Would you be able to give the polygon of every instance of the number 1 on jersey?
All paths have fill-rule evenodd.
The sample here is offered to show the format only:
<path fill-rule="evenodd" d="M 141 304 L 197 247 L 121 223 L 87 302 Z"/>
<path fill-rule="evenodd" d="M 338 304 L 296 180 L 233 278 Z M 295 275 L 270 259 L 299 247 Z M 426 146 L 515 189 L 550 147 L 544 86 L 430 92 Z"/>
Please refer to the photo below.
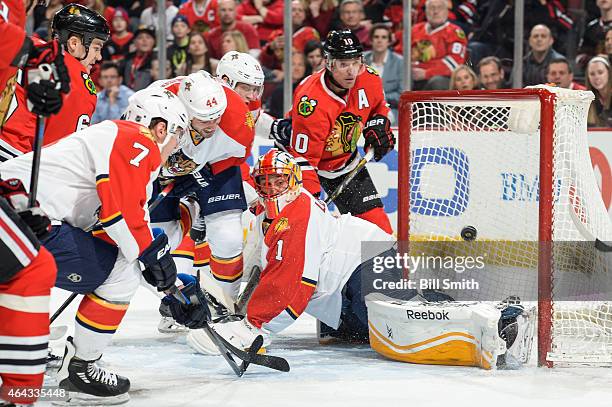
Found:
<path fill-rule="evenodd" d="M 283 241 L 281 238 L 277 243 L 277 250 L 276 257 L 275 255 L 276 260 L 281 260 L 283 259 L 282 254 Z"/>

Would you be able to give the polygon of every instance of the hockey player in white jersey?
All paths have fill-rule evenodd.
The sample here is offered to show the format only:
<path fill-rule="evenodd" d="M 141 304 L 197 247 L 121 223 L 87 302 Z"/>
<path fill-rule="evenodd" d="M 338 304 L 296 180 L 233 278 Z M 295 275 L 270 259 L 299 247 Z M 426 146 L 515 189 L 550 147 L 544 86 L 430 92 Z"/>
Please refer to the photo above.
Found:
<path fill-rule="evenodd" d="M 81 401 L 88 405 L 99 403 L 109 404 L 126 401 L 130 384 L 128 379 L 100 367 L 97 362 L 113 337 L 142 278 L 161 291 L 172 288 L 176 280 L 176 268 L 170 254 L 166 235 L 152 233 L 146 202 L 151 198 L 152 182 L 158 175 L 161 165 L 180 144 L 188 125 L 187 113 L 176 96 L 160 89 L 141 91 L 132 96 L 123 120 L 106 121 L 75 133 L 69 137 L 43 149 L 37 200 L 52 220 L 53 228 L 43 243 L 54 256 L 58 267 L 57 287 L 85 295 L 77 310 L 74 339 L 69 337 L 58 379 L 60 387 L 74 393 L 73 403 Z M 0 165 L 2 177 L 19 179 L 29 189 L 32 152 L 10 160 Z"/>
<path fill-rule="evenodd" d="M 180 150 L 172 155 L 161 173 L 162 177 L 173 180 L 175 186 L 168 199 L 164 200 L 157 211 L 152 214 L 152 220 L 166 228 L 178 229 L 177 225 L 180 218 L 180 199 L 192 193 L 199 204 L 200 212 L 197 218 L 202 218 L 205 225 L 200 231 L 206 230 L 206 242 L 201 242 L 202 235 L 196 237 L 197 245 L 188 235 L 183 239 L 174 252 L 177 265 L 182 272 L 194 274 L 193 267 L 208 249 L 209 269 L 204 270 L 202 278 L 220 288 L 216 295 L 231 310 L 237 297 L 243 270 L 243 259 L 242 255 L 243 237 L 241 217 L 246 205 L 240 168 L 250 153 L 254 135 L 254 119 L 241 97 L 229 87 L 205 72 L 201 71 L 187 76 L 154 83 L 152 87 L 162 87 L 178 95 L 185 105 L 191 121 L 190 135 Z M 183 233 L 189 231 L 189 220 L 183 229 Z"/>
<path fill-rule="evenodd" d="M 323 202 L 315 198 L 303 188 L 300 168 L 292 156 L 276 149 L 272 149 L 257 160 L 253 170 L 253 176 L 265 216 L 273 221 L 265 232 L 262 255 L 263 269 L 261 279 L 248 304 L 246 316 L 243 320 L 214 324 L 215 329 L 238 346 L 247 348 L 257 334 L 277 333 L 289 326 L 303 313 L 308 313 L 336 330 L 331 336 L 346 340 L 370 340 L 376 350 L 381 351 L 372 341 L 372 333 L 369 328 L 374 324 L 380 328 L 381 315 L 368 316 L 365 296 L 369 293 L 371 301 L 377 300 L 396 307 L 398 314 L 406 315 L 406 309 L 431 306 L 448 313 L 460 307 L 464 317 L 452 326 L 468 333 L 455 335 L 464 338 L 469 335 L 474 338 L 459 345 L 457 354 L 434 352 L 431 363 L 444 364 L 468 364 L 489 367 L 495 358 L 506 353 L 506 340 L 518 343 L 529 337 L 525 329 L 521 329 L 521 339 L 517 340 L 516 326 L 519 315 L 529 319 L 520 307 L 508 304 L 501 310 L 486 304 L 459 304 L 438 301 L 453 299 L 438 292 L 424 292 L 422 297 L 413 289 L 396 289 L 383 291 L 389 297 L 382 297 L 372 282 L 378 277 L 390 281 L 401 281 L 404 272 L 399 266 L 377 271 L 375 267 L 378 258 L 395 257 L 394 238 L 375 225 L 347 214 L 339 217 L 332 216 Z M 419 326 L 412 327 L 405 320 L 395 324 L 397 337 L 418 330 L 421 336 L 443 336 L 448 328 L 442 321 L 429 320 L 429 327 Z M 214 348 L 202 330 L 191 330 L 187 339 L 191 346 L 204 353 L 214 353 Z M 478 323 L 470 323 L 469 315 L 480 316 Z M 464 363 L 453 362 L 458 353 Z M 375 309 L 380 313 L 383 305 Z M 498 335 L 498 322 L 502 332 Z M 401 299 L 413 301 L 403 303 Z"/>

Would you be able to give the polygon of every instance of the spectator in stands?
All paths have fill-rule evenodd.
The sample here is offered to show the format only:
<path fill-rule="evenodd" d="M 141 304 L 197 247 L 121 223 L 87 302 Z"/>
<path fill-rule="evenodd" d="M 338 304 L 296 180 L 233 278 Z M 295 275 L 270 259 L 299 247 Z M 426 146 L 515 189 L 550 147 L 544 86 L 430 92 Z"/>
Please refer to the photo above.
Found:
<path fill-rule="evenodd" d="M 230 51 L 237 51 L 243 53 L 248 53 L 249 50 L 246 38 L 241 32 L 237 31 L 228 31 L 223 34 L 221 40 L 221 56 Z"/>
<path fill-rule="evenodd" d="M 152 81 L 150 70 L 153 50 L 156 42 L 155 31 L 153 27 L 142 27 L 137 30 L 134 37 L 135 51 L 129 55 L 124 61 L 123 70 L 123 79 L 125 85 L 136 91 L 140 90 L 148 86 Z"/>
<path fill-rule="evenodd" d="M 478 2 L 478 12 L 481 17 L 476 24 L 469 43 L 470 59 L 473 64 L 478 64 L 481 59 L 487 56 L 496 56 L 500 58 L 512 58 L 514 42 L 514 0 L 487 0 Z M 552 30 L 553 37 L 557 39 L 557 44 L 568 45 L 567 38 L 573 27 L 573 21 L 566 11 L 561 1 L 555 0 L 525 0 L 523 33 L 529 32 L 534 25 L 544 24 Z M 566 53 L 567 49 L 560 48 L 560 53 Z"/>
<path fill-rule="evenodd" d="M 50 0 L 48 7 L 36 7 L 33 12 L 34 26 L 34 30 L 42 29 L 49 30 L 51 22 L 56 12 L 60 10 L 64 5 L 62 0 Z M 45 36 L 46 39 L 49 36 Z"/>
<path fill-rule="evenodd" d="M 306 58 L 307 64 L 307 75 L 318 71 L 324 68 L 325 62 L 323 56 L 323 49 L 321 41 L 309 41 L 305 46 L 304 50 L 304 54 Z"/>
<path fill-rule="evenodd" d="M 144 9 L 141 14 L 139 24 L 146 26 L 158 26 L 157 1 L 153 1 L 151 6 Z M 178 8 L 173 4 L 172 0 L 166 0 L 165 2 L 166 26 L 167 40 L 173 40 L 172 31 L 172 22 L 174 18 L 178 13 Z"/>
<path fill-rule="evenodd" d="M 284 0 L 244 0 L 237 8 L 237 14 L 239 19 L 246 23 L 255 25 L 259 35 L 260 41 L 266 41 L 274 30 L 283 29 L 283 18 Z"/>
<path fill-rule="evenodd" d="M 591 104 L 588 115 L 588 125 L 594 127 L 612 127 L 612 106 L 611 102 L 612 96 L 612 78 L 610 65 L 610 61 L 604 56 L 596 56 L 590 60 L 587 66 L 587 89 L 591 90 L 595 95 L 595 99 Z"/>
<path fill-rule="evenodd" d="M 490 90 L 499 89 L 503 89 L 508 87 L 504 80 L 504 71 L 500 59 L 494 56 L 491 56 L 481 59 L 478 65 L 478 74 L 479 80 L 482 85 L 483 89 Z"/>
<path fill-rule="evenodd" d="M 597 0 L 596 4 L 599 9 L 600 17 L 594 19 L 589 22 L 585 29 L 579 45 L 576 59 L 578 66 L 583 68 L 592 57 L 599 54 L 604 53 L 605 47 L 604 42 L 605 44 L 604 34 L 606 30 L 612 28 L 612 0 Z"/>
<path fill-rule="evenodd" d="M 188 75 L 196 72 L 200 70 L 204 70 L 210 73 L 213 73 L 211 68 L 210 59 L 207 53 L 208 49 L 206 45 L 203 33 L 195 31 L 190 34 L 189 39 L 188 54 L 186 66 L 186 70 L 182 75 Z"/>
<path fill-rule="evenodd" d="M 283 84 L 281 83 L 274 88 L 268 99 L 267 108 L 268 113 L 275 117 L 282 117 L 286 114 L 283 109 L 284 95 L 284 91 Z M 297 86 L 304 78 L 306 74 L 306 60 L 304 54 L 300 52 L 292 52 L 292 88 L 294 91 Z"/>
<path fill-rule="evenodd" d="M 451 76 L 449 90 L 473 90 L 478 89 L 479 85 L 479 81 L 477 76 L 475 72 L 469 67 L 465 65 L 459 65 L 453 72 Z"/>
<path fill-rule="evenodd" d="M 371 21 L 368 19 L 366 23 L 363 2 L 360 0 L 342 0 L 339 6 L 339 21 L 332 25 L 332 28 L 337 29 L 349 29 L 356 35 L 365 49 L 369 49 L 370 45 L 369 38 L 369 29 L 371 26 Z"/>
<path fill-rule="evenodd" d="M 92 117 L 92 124 L 98 123 L 107 120 L 115 120 L 120 118 L 127 106 L 129 97 L 134 93 L 130 88 L 122 84 L 122 77 L 120 73 L 119 66 L 113 62 L 104 62 L 100 68 L 100 84 L 105 88 L 97 94 L 97 103 L 95 111 Z"/>
<path fill-rule="evenodd" d="M 260 40 L 257 31 L 254 26 L 241 21 L 237 21 L 236 16 L 236 0 L 220 0 L 218 4 L 218 10 L 220 25 L 210 30 L 207 34 L 206 38 L 211 60 L 219 60 L 223 55 L 221 48 L 222 36 L 225 32 L 232 31 L 238 31 L 242 33 L 246 39 L 248 46 L 248 51 L 253 57 L 258 58 L 260 51 Z"/>
<path fill-rule="evenodd" d="M 190 28 L 189 23 L 186 17 L 180 14 L 178 14 L 172 21 L 172 32 L 174 39 L 168 48 L 167 55 L 171 71 L 172 77 L 179 75 L 179 72 L 184 72 L 186 67 Z"/>
<path fill-rule="evenodd" d="M 188 0 L 179 7 L 179 14 L 186 16 L 190 27 L 195 31 L 206 32 L 219 25 L 218 6 L 217 0 Z"/>
<path fill-rule="evenodd" d="M 330 29 L 338 4 L 337 0 L 306 0 L 307 7 L 309 12 L 307 18 L 307 25 L 314 27 L 320 34 L 321 38 L 325 38 Z"/>
<path fill-rule="evenodd" d="M 306 7 L 303 0 L 293 0 L 291 4 L 292 8 L 292 18 L 293 28 L 292 43 L 293 49 L 299 52 L 303 52 L 305 46 L 308 41 L 321 41 L 318 32 L 312 27 L 303 25 L 305 21 L 306 13 Z M 282 63 L 284 56 L 283 52 L 284 48 L 284 36 L 282 30 L 274 30 L 271 35 L 269 42 L 265 45 L 260 56 L 260 61 L 263 66 L 272 69 L 281 69 Z"/>
<path fill-rule="evenodd" d="M 448 8 L 445 0 L 426 0 L 426 13 L 427 21 L 415 25 L 412 30 L 412 76 L 415 89 L 448 89 L 451 74 L 456 67 L 465 63 L 467 39 L 462 29 L 458 26 L 448 21 Z"/>
<path fill-rule="evenodd" d="M 70 1 L 72 2 L 79 3 L 84 5 L 88 8 L 96 12 L 101 15 L 106 19 L 108 26 L 109 30 L 112 30 L 111 21 L 113 17 L 114 13 L 114 7 L 107 6 L 103 0 L 87 0 L 83 1 Z M 69 1 L 65 3 L 70 3 Z"/>
<path fill-rule="evenodd" d="M 611 27 L 606 30 L 605 37 L 605 53 L 608 55 L 609 59 L 612 54 L 612 27 Z"/>
<path fill-rule="evenodd" d="M 524 58 L 523 63 L 523 86 L 530 86 L 545 83 L 546 79 L 546 70 L 551 60 L 565 57 L 553 49 L 554 40 L 551 32 L 549 28 L 541 23 L 533 27 L 529 36 L 529 44 L 530 50 Z"/>
<path fill-rule="evenodd" d="M 160 71 L 160 67 L 159 60 L 155 54 L 154 53 L 152 61 L 151 62 L 151 76 L 152 82 L 162 79 L 160 75 L 159 76 Z M 165 75 L 163 79 L 167 79 L 172 77 L 172 68 L 170 64 L 167 60 L 165 66 Z"/>
<path fill-rule="evenodd" d="M 567 59 L 563 58 L 552 59 L 548 64 L 546 82 L 549 83 L 553 83 L 557 86 L 563 88 L 575 90 L 586 90 L 586 87 L 573 81 L 573 71 Z"/>
<path fill-rule="evenodd" d="M 372 45 L 372 50 L 364 53 L 365 62 L 376 70 L 382 78 L 385 97 L 393 113 L 392 125 L 396 124 L 398 106 L 400 94 L 402 92 L 403 66 L 403 57 L 393 52 L 390 48 L 392 41 L 392 32 L 390 27 L 382 23 L 373 24 L 370 34 L 370 41 Z"/>
<path fill-rule="evenodd" d="M 111 32 L 112 32 L 110 39 L 105 44 L 102 53 L 104 60 L 109 60 L 118 63 L 125 59 L 129 53 L 134 51 L 134 46 L 132 42 L 134 35 L 128 30 L 129 22 L 129 17 L 127 11 L 121 7 L 117 7 L 111 21 L 112 28 Z"/>

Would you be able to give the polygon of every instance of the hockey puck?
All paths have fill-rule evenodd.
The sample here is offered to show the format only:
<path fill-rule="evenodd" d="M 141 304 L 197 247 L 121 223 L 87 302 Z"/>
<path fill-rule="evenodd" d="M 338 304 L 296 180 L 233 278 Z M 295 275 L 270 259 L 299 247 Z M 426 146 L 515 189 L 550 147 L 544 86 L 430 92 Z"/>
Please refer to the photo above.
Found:
<path fill-rule="evenodd" d="M 468 241 L 472 241 L 476 239 L 477 235 L 477 231 L 475 227 L 471 226 L 465 226 L 461 231 L 461 236 L 463 240 Z"/>

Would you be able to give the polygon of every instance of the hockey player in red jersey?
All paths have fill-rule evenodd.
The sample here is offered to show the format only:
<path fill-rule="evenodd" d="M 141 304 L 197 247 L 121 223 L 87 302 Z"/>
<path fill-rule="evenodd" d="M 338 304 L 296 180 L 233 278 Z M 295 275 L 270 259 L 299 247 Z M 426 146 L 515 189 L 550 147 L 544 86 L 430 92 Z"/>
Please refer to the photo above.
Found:
<path fill-rule="evenodd" d="M 257 160 L 252 173 L 266 218 L 272 221 L 264 232 L 262 259 L 264 263 L 260 281 L 249 302 L 245 320 L 214 324 L 215 330 L 238 346 L 246 349 L 258 333 L 276 333 L 286 328 L 305 312 L 309 313 L 351 339 L 366 340 L 368 335 L 367 318 L 361 283 L 363 264 L 370 257 L 362 255 L 362 242 L 378 242 L 377 250 L 372 257 L 388 250 L 392 251 L 395 243 L 393 236 L 370 223 L 348 214 L 336 218 L 329 212 L 324 202 L 319 200 L 302 187 L 302 174 L 298 162 L 289 154 L 276 149 L 271 149 Z M 203 330 L 190 330 L 189 342 L 192 346 L 203 353 L 210 353 L 214 349 Z"/>
<path fill-rule="evenodd" d="M 389 109 L 385 101 L 381 79 L 374 70 L 362 63 L 363 48 L 355 35 L 349 31 L 330 31 L 324 44 L 326 68 L 306 78 L 295 90 L 291 117 L 293 129 L 289 149 L 302 168 L 305 188 L 312 194 L 319 195 L 321 187 L 329 194 L 342 183 L 345 176 L 356 166 L 360 159 L 357 149 L 357 142 L 363 132 L 366 150 L 373 149 L 375 160 L 379 160 L 394 147 L 395 141 L 388 117 Z M 368 170 L 364 167 L 334 201 L 341 213 L 349 213 L 376 224 L 388 233 L 393 231 Z"/>
<path fill-rule="evenodd" d="M 49 221 L 38 208 L 28 208 L 28 196 L 21 183 L 16 180 L 0 179 L 0 319 L 0 359 L 0 406 L 25 405 L 37 401 L 36 393 L 43 383 L 49 330 L 49 296 L 57 271 L 53 257 L 40 244 L 38 238 L 48 232 Z M 0 124 L 0 133 L 11 106 L 19 68 L 35 69 L 39 63 L 53 63 L 59 78 L 27 84 L 27 97 L 36 113 L 45 116 L 55 113 L 61 108 L 62 102 L 58 80 L 64 80 L 63 86 L 67 89 L 69 81 L 63 73 L 63 62 L 55 43 L 45 48 L 34 48 L 24 29 L 27 14 L 37 5 L 47 5 L 44 1 L 3 0 L 0 15 Z"/>
<path fill-rule="evenodd" d="M 45 122 L 44 145 L 50 144 L 89 125 L 97 102 L 96 88 L 89 74 L 92 66 L 101 59 L 101 49 L 109 35 L 106 20 L 94 11 L 77 4 L 70 4 L 57 12 L 53 18 L 52 35 L 64 48 L 64 61 L 70 77 L 71 88 L 69 92 L 63 96 L 63 108 L 59 113 L 48 118 Z M 4 161 L 32 150 L 36 128 L 36 115 L 27 109 L 25 93 L 21 84 L 17 84 L 14 98 L 11 102 L 11 108 L 7 114 L 6 121 L 0 139 L 0 161 Z M 46 47 L 45 43 L 36 39 L 35 47 Z"/>
<path fill-rule="evenodd" d="M 116 402 L 127 398 L 129 380 L 101 368 L 97 363 L 125 314 L 131 298 L 140 284 L 141 277 L 161 291 L 172 287 L 176 279 L 176 269 L 165 234 L 153 235 L 146 205 L 152 193 L 152 183 L 158 175 L 162 164 L 183 139 L 188 125 L 187 113 L 177 97 L 170 92 L 158 88 L 141 91 L 132 96 L 123 120 L 101 122 L 43 149 L 40 166 L 39 203 L 55 223 L 49 235 L 42 242 L 55 257 L 58 267 L 57 287 L 85 295 L 77 310 L 74 339 L 69 338 L 58 380 L 60 387 L 76 393 L 71 400 L 88 399 L 88 406 L 101 397 L 104 403 Z M 32 152 L 0 164 L 0 171 L 5 177 L 20 179 L 27 190 L 30 186 L 29 169 L 32 164 Z"/>

